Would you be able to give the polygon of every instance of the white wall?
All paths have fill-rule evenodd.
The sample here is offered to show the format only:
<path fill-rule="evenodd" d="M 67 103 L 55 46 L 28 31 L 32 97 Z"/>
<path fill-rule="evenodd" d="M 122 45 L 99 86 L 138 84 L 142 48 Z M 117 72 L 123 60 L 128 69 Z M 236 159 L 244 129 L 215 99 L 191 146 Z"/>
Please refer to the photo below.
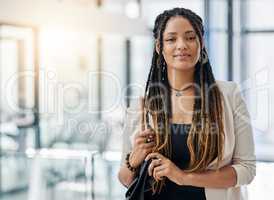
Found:
<path fill-rule="evenodd" d="M 95 8 L 93 4 L 83 3 L 83 1 L 62 0 L 64 1 L 50 0 L 0 0 L 0 22 L 5 22 L 32 25 L 56 27 L 62 27 L 66 29 L 94 32 L 115 33 L 124 35 L 149 34 L 144 21 L 137 19 L 128 19 L 125 15 L 116 13 L 107 13 Z"/>

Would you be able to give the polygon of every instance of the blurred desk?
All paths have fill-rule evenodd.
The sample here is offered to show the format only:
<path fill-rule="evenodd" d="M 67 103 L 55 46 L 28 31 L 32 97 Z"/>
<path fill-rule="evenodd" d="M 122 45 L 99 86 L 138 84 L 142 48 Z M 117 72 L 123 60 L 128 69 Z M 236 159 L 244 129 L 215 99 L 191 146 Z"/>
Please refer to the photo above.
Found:
<path fill-rule="evenodd" d="M 11 159 L 14 161 L 12 166 L 4 166 L 10 172 L 3 174 L 2 185 L 12 185 L 16 188 L 16 179 L 27 179 L 24 183 L 27 189 L 27 196 L 23 199 L 34 200 L 38 199 L 43 200 L 52 199 L 50 200 L 59 199 L 68 200 L 73 199 L 94 200 L 94 156 L 97 155 L 97 151 L 74 150 L 66 149 L 41 149 L 37 150 L 33 149 L 27 149 L 25 153 L 13 152 L 2 152 L 2 156 L 6 159 Z M 11 195 L 15 192 L 8 192 L 13 190 L 15 188 L 9 188 L 9 190 L 4 191 L 3 194 L 8 193 Z M 16 163 L 20 158 L 25 162 Z M 24 172 L 19 174 L 14 172 L 20 170 Z M 16 167 L 17 168 L 12 171 L 12 167 Z M 15 162 L 17 166 L 14 166 Z M 13 176 L 17 177 L 12 178 Z"/>

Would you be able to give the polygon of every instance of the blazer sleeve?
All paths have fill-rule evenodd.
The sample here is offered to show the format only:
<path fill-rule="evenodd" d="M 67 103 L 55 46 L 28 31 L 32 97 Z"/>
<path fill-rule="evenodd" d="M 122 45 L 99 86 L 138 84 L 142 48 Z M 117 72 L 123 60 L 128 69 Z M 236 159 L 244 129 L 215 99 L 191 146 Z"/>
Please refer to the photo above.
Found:
<path fill-rule="evenodd" d="M 235 135 L 235 146 L 233 155 L 232 160 L 232 166 L 235 170 L 237 175 L 237 182 L 235 186 L 236 187 L 247 184 L 251 183 L 254 178 L 256 174 L 256 162 L 254 142 L 253 135 L 252 127 L 249 113 L 245 102 L 240 92 L 240 90 L 237 84 L 235 83 L 233 93 L 233 103 L 234 101 L 233 110 L 233 119 Z"/>

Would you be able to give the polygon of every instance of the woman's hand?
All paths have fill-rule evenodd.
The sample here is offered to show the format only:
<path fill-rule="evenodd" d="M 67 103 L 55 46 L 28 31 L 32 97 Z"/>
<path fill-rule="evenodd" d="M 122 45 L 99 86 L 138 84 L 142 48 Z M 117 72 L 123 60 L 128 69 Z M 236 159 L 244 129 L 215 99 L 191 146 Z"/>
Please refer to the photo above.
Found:
<path fill-rule="evenodd" d="M 186 177 L 186 173 L 175 165 L 173 162 L 159 153 L 151 153 L 144 159 L 147 160 L 152 159 L 152 160 L 149 166 L 148 171 L 148 172 L 150 176 L 154 175 L 153 176 L 156 181 L 162 180 L 163 177 L 167 177 L 170 180 L 179 185 L 183 185 L 185 184 L 184 180 Z"/>
<path fill-rule="evenodd" d="M 139 133 L 138 132 L 134 138 L 133 148 L 129 158 L 129 162 L 132 167 L 137 168 L 144 160 L 147 155 L 152 152 L 153 149 L 156 143 L 155 142 L 155 132 L 151 129 L 150 128 L 146 129 L 145 109 L 144 108 L 144 100 L 142 97 L 140 100 L 140 104 L 141 118 L 140 125 L 141 129 Z"/>
<path fill-rule="evenodd" d="M 139 166 L 144 160 L 147 155 L 152 152 L 153 148 L 155 145 L 155 134 L 153 130 L 151 129 L 147 129 L 143 131 L 141 131 L 135 136 L 134 140 L 133 149 L 130 155 L 129 160 L 131 166 L 135 168 Z"/>

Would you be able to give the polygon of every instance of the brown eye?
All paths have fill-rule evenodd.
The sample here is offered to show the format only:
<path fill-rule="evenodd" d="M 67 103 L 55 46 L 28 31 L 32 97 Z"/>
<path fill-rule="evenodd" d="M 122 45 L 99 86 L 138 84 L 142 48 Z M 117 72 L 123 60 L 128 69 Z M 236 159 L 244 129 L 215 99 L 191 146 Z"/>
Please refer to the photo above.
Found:
<path fill-rule="evenodd" d="M 187 40 L 191 40 L 191 41 L 196 39 L 196 37 L 194 36 L 191 36 L 187 37 Z"/>
<path fill-rule="evenodd" d="M 171 41 L 175 41 L 175 38 L 169 38 L 164 41 L 169 41 L 167 42 Z"/>

